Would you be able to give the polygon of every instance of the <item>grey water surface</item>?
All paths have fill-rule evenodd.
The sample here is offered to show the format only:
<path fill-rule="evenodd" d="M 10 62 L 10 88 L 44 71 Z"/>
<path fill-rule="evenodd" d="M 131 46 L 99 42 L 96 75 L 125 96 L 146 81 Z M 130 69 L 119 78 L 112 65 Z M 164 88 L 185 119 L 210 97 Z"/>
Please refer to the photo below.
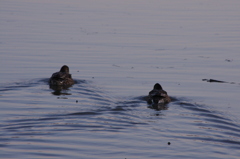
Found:
<path fill-rule="evenodd" d="M 157 0 L 145 1 L 140 0 L 120 1 L 43 0 L 39 1 L 35 0 L 1 0 L 0 5 L 0 116 L 0 158 L 82 158 L 87 159 L 104 158 L 115 159 L 164 158 L 230 158 L 234 159 L 240 157 L 240 109 L 239 105 L 240 99 L 240 1 L 236 0 L 224 1 L 225 0 L 200 1 L 188 0 L 176 1 Z M 173 99 L 164 110 L 155 110 L 148 105 L 145 98 L 153 86 L 158 81 Z M 76 83 L 71 87 L 60 90 L 49 87 L 48 80 L 52 73 L 58 71 L 62 65 L 68 65 L 73 78 Z"/>

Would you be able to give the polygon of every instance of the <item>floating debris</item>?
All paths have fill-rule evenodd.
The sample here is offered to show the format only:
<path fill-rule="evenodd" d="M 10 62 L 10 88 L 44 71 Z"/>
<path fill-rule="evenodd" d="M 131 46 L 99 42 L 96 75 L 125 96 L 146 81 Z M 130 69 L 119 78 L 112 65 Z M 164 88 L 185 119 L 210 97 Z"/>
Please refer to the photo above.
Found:
<path fill-rule="evenodd" d="M 229 60 L 231 59 L 225 59 L 225 61 L 230 62 L 234 61 L 232 60 L 234 59 Z"/>
<path fill-rule="evenodd" d="M 230 82 L 223 81 L 212 79 L 202 79 L 202 81 L 211 82 L 209 83 L 213 82 L 220 83 L 225 83 L 234 84 L 238 84 L 240 83 Z"/>
<path fill-rule="evenodd" d="M 227 82 L 213 79 L 202 79 L 202 81 L 212 82 L 223 83 L 229 83 Z"/>

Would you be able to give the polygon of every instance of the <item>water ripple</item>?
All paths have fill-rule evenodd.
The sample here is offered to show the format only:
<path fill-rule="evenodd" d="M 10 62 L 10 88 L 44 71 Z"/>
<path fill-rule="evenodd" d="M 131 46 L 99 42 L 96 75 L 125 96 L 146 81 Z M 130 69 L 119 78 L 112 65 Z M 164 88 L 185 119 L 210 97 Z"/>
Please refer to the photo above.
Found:
<path fill-rule="evenodd" d="M 153 157 L 159 149 L 165 149 L 169 142 L 173 145 L 172 149 L 176 151 L 184 147 L 184 145 L 189 144 L 199 147 L 203 146 L 207 148 L 203 151 L 223 151 L 228 147 L 235 149 L 240 149 L 240 130 L 239 123 L 234 122 L 223 113 L 213 109 L 213 107 L 203 104 L 198 104 L 182 98 L 172 97 L 174 101 L 167 105 L 168 110 L 161 110 L 149 109 L 146 100 L 146 96 L 115 98 L 109 94 L 102 88 L 95 85 L 91 82 L 83 80 L 77 80 L 77 83 L 68 89 L 60 89 L 58 94 L 52 94 L 52 89 L 47 86 L 47 79 L 36 79 L 26 82 L 21 82 L 9 84 L 0 88 L 2 103 L 6 106 L 2 107 L 0 122 L 0 147 L 6 152 L 18 152 L 18 154 L 27 154 L 32 156 L 51 157 L 69 157 L 74 158 L 81 152 L 87 153 L 88 149 L 97 153 L 106 151 L 106 149 L 111 149 L 111 153 L 121 154 L 126 148 L 138 154 L 147 149 L 151 150 Z"/>

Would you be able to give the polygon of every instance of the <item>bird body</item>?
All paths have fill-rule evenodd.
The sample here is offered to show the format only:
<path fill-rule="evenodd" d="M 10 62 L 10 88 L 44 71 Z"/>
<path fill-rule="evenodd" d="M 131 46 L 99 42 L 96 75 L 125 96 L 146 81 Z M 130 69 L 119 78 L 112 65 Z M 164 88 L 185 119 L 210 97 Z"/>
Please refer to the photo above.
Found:
<path fill-rule="evenodd" d="M 69 86 L 74 84 L 74 80 L 72 78 L 71 74 L 69 72 L 69 67 L 67 65 L 63 65 L 65 66 L 62 66 L 59 72 L 57 72 L 53 73 L 50 79 L 49 78 L 49 83 L 50 85 L 61 86 Z"/>
<path fill-rule="evenodd" d="M 158 104 L 165 104 L 170 102 L 171 100 L 166 91 L 162 89 L 161 85 L 158 83 L 156 83 L 153 88 L 154 89 L 150 91 L 148 97 L 149 98 L 148 101 L 149 103 Z"/>

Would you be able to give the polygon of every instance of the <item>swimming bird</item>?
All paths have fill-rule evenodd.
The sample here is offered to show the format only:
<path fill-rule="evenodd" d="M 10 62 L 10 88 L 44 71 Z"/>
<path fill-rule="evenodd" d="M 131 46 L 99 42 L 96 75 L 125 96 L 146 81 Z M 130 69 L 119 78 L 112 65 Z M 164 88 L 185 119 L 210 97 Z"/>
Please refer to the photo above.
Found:
<path fill-rule="evenodd" d="M 162 86 L 158 83 L 156 83 L 153 88 L 154 89 L 150 91 L 148 97 L 148 103 L 151 104 L 166 104 L 170 102 L 171 100 L 166 91 L 162 89 Z"/>
<path fill-rule="evenodd" d="M 69 67 L 67 65 L 63 65 L 65 66 L 62 66 L 59 72 L 57 72 L 53 73 L 50 79 L 49 78 L 49 83 L 50 85 L 59 86 L 70 86 L 74 84 L 74 80 L 72 78 L 70 73 L 69 72 Z"/>

